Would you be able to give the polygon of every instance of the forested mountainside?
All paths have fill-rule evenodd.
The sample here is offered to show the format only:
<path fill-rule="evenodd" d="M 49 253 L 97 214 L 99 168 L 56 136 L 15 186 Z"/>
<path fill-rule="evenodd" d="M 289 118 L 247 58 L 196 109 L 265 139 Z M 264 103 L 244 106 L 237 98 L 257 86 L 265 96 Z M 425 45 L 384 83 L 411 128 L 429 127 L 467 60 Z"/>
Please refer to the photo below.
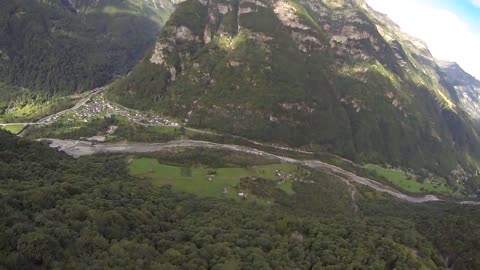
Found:
<path fill-rule="evenodd" d="M 238 202 L 228 199 L 204 198 L 172 191 L 169 187 L 158 188 L 147 181 L 127 175 L 127 157 L 97 157 L 74 160 L 40 143 L 25 140 L 0 130 L 0 225 L 0 267 L 6 269 L 96 269 L 100 268 L 145 269 L 430 269 L 478 269 L 480 265 L 478 250 L 478 238 L 472 237 L 479 229 L 479 208 L 441 204 L 417 206 L 395 201 L 369 191 L 371 198 L 358 197 L 359 209 L 354 210 L 347 188 L 337 180 L 320 175 L 311 183 L 294 183 L 295 195 L 277 194 L 273 205 L 257 205 L 251 202 Z M 209 159 L 207 151 L 189 151 L 191 157 L 182 160 L 198 164 L 210 159 L 222 161 L 222 153 L 214 153 Z"/>
<path fill-rule="evenodd" d="M 362 1 L 258 0 L 189 0 L 179 6 L 161 33 L 153 50 L 128 76 L 114 85 L 109 97 L 124 105 L 139 109 L 154 110 L 185 120 L 190 125 L 253 138 L 339 154 L 350 159 L 402 166 L 419 170 L 425 169 L 448 178 L 459 180 L 466 173 L 474 173 L 480 156 L 479 137 L 459 101 L 458 93 L 445 79 L 424 43 L 401 32 L 399 27 L 382 14 L 375 12 Z"/>
<path fill-rule="evenodd" d="M 21 87 L 36 91 L 42 90 L 48 93 L 70 93 L 74 91 L 87 90 L 106 84 L 115 76 L 125 74 L 143 57 L 146 50 L 153 45 L 156 36 L 174 8 L 175 0 L 68 0 L 0 0 L 0 82 L 10 86 Z"/>
<path fill-rule="evenodd" d="M 480 82 L 475 78 L 462 69 L 457 63 L 444 61 L 436 61 L 441 69 L 441 72 L 447 83 L 454 87 L 456 93 L 459 98 L 460 103 L 472 119 L 476 121 L 480 121 Z"/>
<path fill-rule="evenodd" d="M 274 142 L 314 151 L 294 154 L 307 158 L 326 159 L 353 167 L 352 173 L 386 179 L 375 170 L 366 170 L 374 164 L 362 166 L 323 152 L 331 152 L 356 161 L 389 164 L 413 170 L 424 179 L 443 176 L 442 182 L 463 186 L 460 195 L 480 195 L 480 141 L 475 124 L 477 81 L 453 64 L 437 64 L 422 42 L 401 32 L 394 23 L 359 0 L 187 0 L 166 20 L 177 4 L 172 0 L 0 0 L 0 122 L 30 121 L 75 104 L 89 104 L 100 118 L 85 118 L 84 127 L 55 122 L 45 127 L 46 134 L 58 128 L 67 137 L 93 136 L 101 130 L 117 130 L 115 141 L 137 139 L 157 140 L 214 138 L 218 143 L 245 142 L 281 155 L 294 150 L 269 145 Z M 103 154 L 75 159 L 49 147 L 46 142 L 30 141 L 0 129 L 0 269 L 314 269 L 437 269 L 480 270 L 480 207 L 473 202 L 455 203 L 453 198 L 426 203 L 407 203 L 376 190 L 349 181 L 332 172 L 286 163 L 249 152 L 194 147 L 172 148 L 156 153 L 111 155 Z M 107 98 L 130 107 L 148 111 L 159 121 L 159 112 L 175 119 L 184 119 L 185 126 L 149 126 L 148 121 L 132 123 L 140 113 L 110 102 Z M 150 46 L 151 50 L 129 75 L 117 81 L 109 91 L 67 95 L 108 83 L 114 76 L 127 73 Z M 115 116 L 96 105 L 127 113 Z M 412 170 L 390 170 L 409 178 Z M 266 141 L 268 145 L 224 133 Z"/>

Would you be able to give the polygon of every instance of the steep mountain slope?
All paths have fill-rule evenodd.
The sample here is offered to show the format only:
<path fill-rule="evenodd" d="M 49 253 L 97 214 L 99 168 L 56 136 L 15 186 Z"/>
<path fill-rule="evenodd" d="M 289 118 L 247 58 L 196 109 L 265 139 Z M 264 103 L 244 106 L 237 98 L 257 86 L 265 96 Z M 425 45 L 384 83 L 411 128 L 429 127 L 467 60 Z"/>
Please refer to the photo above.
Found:
<path fill-rule="evenodd" d="M 441 70 L 446 82 L 453 86 L 459 98 L 460 103 L 469 115 L 472 118 L 477 121 L 480 120 L 480 82 L 475 78 L 463 70 L 457 63 L 451 62 L 442 61 L 438 61 L 438 65 L 440 66 Z"/>
<path fill-rule="evenodd" d="M 49 0 L 45 1 L 33 0 L 0 0 L 0 21 L 0 82 L 13 86 L 17 86 L 37 90 L 66 93 L 78 90 L 92 89 L 109 81 L 114 75 L 126 73 L 144 54 L 146 49 L 153 45 L 154 40 L 164 22 L 173 10 L 174 0 L 125 0 L 121 1 L 105 0 Z"/>
<path fill-rule="evenodd" d="M 454 180 L 465 170 L 475 171 L 474 161 L 480 157 L 479 140 L 466 114 L 457 106 L 458 96 L 438 73 L 438 67 L 425 45 L 419 41 L 400 32 L 398 27 L 385 16 L 370 9 L 363 1 L 257 0 L 190 0 L 180 5 L 162 32 L 152 53 L 125 79 L 118 82 L 111 91 L 110 98 L 127 106 L 146 110 L 153 109 L 185 120 L 189 125 L 208 128 L 258 139 L 336 153 L 349 158 L 372 162 L 385 162 L 419 170 L 423 168 Z"/>

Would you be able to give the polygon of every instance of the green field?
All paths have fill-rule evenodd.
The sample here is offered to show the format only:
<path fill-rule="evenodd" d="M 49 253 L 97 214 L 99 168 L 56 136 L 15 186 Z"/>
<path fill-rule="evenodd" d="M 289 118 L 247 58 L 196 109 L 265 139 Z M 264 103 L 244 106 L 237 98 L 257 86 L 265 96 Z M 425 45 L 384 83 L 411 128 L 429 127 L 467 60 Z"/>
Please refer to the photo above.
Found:
<path fill-rule="evenodd" d="M 293 189 L 293 183 L 290 181 L 286 181 L 288 182 L 285 182 L 278 184 L 278 188 L 282 190 L 288 194 L 291 195 L 295 193 Z"/>
<path fill-rule="evenodd" d="M 4 129 L 14 134 L 18 134 L 19 133 L 24 129 L 25 125 L 21 124 L 17 125 L 9 125 L 3 126 L 5 125 L 0 125 L 0 128 Z"/>
<path fill-rule="evenodd" d="M 374 172 L 380 176 L 382 176 L 395 186 L 405 191 L 413 193 L 417 193 L 430 192 L 450 194 L 453 192 L 445 184 L 445 180 L 440 178 L 435 179 L 436 185 L 432 182 L 428 182 L 422 183 L 418 182 L 415 177 L 412 176 L 411 179 L 408 179 L 407 175 L 404 171 L 397 169 L 389 169 L 376 165 L 368 164 L 363 167 Z"/>
<path fill-rule="evenodd" d="M 153 126 L 148 128 L 152 130 L 153 131 L 162 134 L 172 135 L 173 136 L 177 136 L 180 131 L 179 132 L 180 127 L 170 126 Z"/>
<path fill-rule="evenodd" d="M 174 190 L 179 191 L 193 193 L 201 196 L 212 197 L 221 197 L 238 198 L 238 192 L 243 192 L 237 190 L 236 187 L 241 178 L 250 177 L 256 177 L 271 180 L 279 180 L 274 171 L 278 170 L 284 173 L 291 174 L 295 174 L 300 170 L 298 166 L 290 164 L 277 164 L 257 166 L 246 168 L 210 168 L 202 166 L 174 166 L 162 164 L 156 159 L 146 158 L 134 159 L 129 161 L 129 167 L 131 175 L 145 177 L 152 181 L 157 186 L 171 185 Z M 288 194 L 294 194 L 291 181 L 278 184 L 278 188 L 284 191 Z M 216 174 L 214 178 L 210 181 L 208 176 L 213 170 Z M 228 193 L 223 193 L 226 186 Z"/>

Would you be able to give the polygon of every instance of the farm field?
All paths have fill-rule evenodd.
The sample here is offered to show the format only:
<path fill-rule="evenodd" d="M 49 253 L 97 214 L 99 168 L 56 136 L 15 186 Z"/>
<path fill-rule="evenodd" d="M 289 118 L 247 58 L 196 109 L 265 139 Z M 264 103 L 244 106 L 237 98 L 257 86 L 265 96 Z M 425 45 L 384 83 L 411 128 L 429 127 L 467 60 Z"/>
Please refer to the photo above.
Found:
<path fill-rule="evenodd" d="M 21 124 L 17 125 L 0 125 L 0 128 L 8 131 L 14 134 L 18 134 L 19 133 L 24 129 L 25 125 Z"/>
<path fill-rule="evenodd" d="M 413 175 L 409 180 L 407 175 L 404 171 L 397 169 L 390 169 L 386 168 L 376 165 L 370 164 L 363 166 L 369 170 L 373 171 L 380 176 L 382 176 L 391 183 L 395 186 L 405 191 L 413 193 L 417 193 L 432 192 L 438 193 L 451 194 L 453 191 L 446 186 L 444 179 L 437 178 L 434 180 L 426 181 L 423 183 L 417 181 Z"/>
<path fill-rule="evenodd" d="M 210 168 L 203 166 L 176 166 L 161 164 L 158 160 L 150 158 L 131 159 L 129 165 L 130 175 L 145 177 L 153 182 L 157 186 L 171 185 L 174 190 L 196 194 L 200 196 L 211 197 L 221 197 L 238 198 L 239 191 L 236 187 L 242 178 L 249 177 L 263 178 L 269 180 L 280 180 L 275 171 L 292 176 L 302 170 L 298 166 L 290 164 L 276 164 L 256 166 L 245 168 Z M 292 181 L 290 180 L 278 184 L 278 188 L 284 191 L 288 194 L 293 194 Z M 224 192 L 226 188 L 227 193 Z"/>

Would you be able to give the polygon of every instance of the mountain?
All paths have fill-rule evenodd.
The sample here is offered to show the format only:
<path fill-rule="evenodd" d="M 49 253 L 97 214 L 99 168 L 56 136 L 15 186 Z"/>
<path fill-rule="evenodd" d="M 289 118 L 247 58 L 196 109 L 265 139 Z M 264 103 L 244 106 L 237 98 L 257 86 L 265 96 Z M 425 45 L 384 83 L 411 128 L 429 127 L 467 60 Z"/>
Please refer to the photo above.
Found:
<path fill-rule="evenodd" d="M 69 93 L 76 91 L 91 89 L 109 82 L 114 76 L 125 74 L 141 59 L 148 48 L 153 45 L 156 36 L 174 8 L 175 0 L 43 0 L 1 0 L 0 21 L 0 82 L 10 86 L 27 88 L 36 91 L 41 90 L 51 93 Z"/>
<path fill-rule="evenodd" d="M 460 103 L 465 110 L 471 118 L 477 121 L 480 120 L 480 82 L 476 78 L 469 74 L 460 67 L 457 63 L 445 61 L 437 61 L 446 82 L 453 86 L 459 98 Z"/>
<path fill-rule="evenodd" d="M 173 14 L 155 42 L 151 37 L 176 3 L 153 0 L 0 0 L 0 121 L 6 112 L 14 122 L 20 110 L 30 117 L 33 103 L 41 103 L 40 109 L 58 111 L 72 100 L 66 94 L 104 84 L 117 74 L 125 73 L 151 44 L 152 48 L 128 76 L 116 82 L 107 93 L 109 98 L 128 106 L 149 111 L 148 117 L 115 106 L 97 95 L 83 112 L 99 111 L 100 119 L 66 125 L 61 121 L 45 128 L 61 132 L 93 135 L 104 129 L 117 130 L 115 141 L 141 136 L 150 139 L 185 137 L 191 132 L 207 137 L 212 134 L 207 130 L 139 125 L 146 119 L 161 118 L 153 110 L 182 120 L 189 125 L 315 151 L 318 155 L 297 152 L 298 157 L 326 159 L 345 166 L 358 175 L 380 180 L 384 175 L 322 152 L 333 152 L 357 161 L 403 166 L 434 179 L 431 172 L 446 178 L 453 185 L 463 183 L 467 194 L 480 191 L 477 163 L 480 159 L 477 131 L 463 100 L 462 91 L 476 84 L 456 68 L 448 69 L 438 65 L 422 42 L 405 34 L 384 15 L 371 10 L 363 1 L 341 0 L 186 0 Z M 348 181 L 350 174 L 286 163 L 254 151 L 243 152 L 227 144 L 226 148 L 177 147 L 154 153 L 103 154 L 74 158 L 47 145 L 46 141 L 34 141 L 0 130 L 0 269 L 407 269 L 480 269 L 480 207 L 451 200 L 423 203 L 408 203 L 389 196 L 381 183 L 374 190 Z M 292 151 L 249 141 L 254 146 L 281 155 Z M 218 143 L 247 141 L 240 138 L 218 135 Z M 411 171 L 385 170 L 397 177 L 412 178 Z M 109 118 L 100 107 L 108 107 L 123 114 Z M 140 119 L 137 128 L 126 120 Z M 77 113 L 70 111 L 65 118 Z"/>
<path fill-rule="evenodd" d="M 461 108 L 458 94 L 444 79 L 434 59 L 423 42 L 402 32 L 399 27 L 384 15 L 373 10 L 363 1 L 259 0 L 189 0 L 179 6 L 162 31 L 152 52 L 124 79 L 116 83 L 111 89 L 110 98 L 126 106 L 146 110 L 155 110 L 183 120 L 189 125 L 320 151 L 332 152 L 354 160 L 403 166 L 417 170 L 425 169 L 453 180 L 465 170 L 473 172 L 480 157 L 479 138 L 468 116 Z"/>

